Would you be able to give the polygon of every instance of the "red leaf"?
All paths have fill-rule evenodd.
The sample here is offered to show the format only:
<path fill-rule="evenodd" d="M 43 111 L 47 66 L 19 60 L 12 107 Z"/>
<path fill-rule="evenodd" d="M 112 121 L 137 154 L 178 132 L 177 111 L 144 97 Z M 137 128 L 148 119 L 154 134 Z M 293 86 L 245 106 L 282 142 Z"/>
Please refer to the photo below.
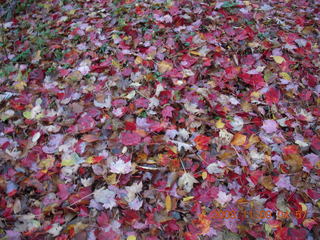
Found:
<path fill-rule="evenodd" d="M 107 227 L 109 224 L 109 219 L 108 215 L 104 212 L 102 212 L 97 218 L 97 222 L 100 227 Z"/>
<path fill-rule="evenodd" d="M 319 151 L 320 149 L 320 138 L 316 136 L 315 135 L 312 139 L 311 144 L 311 146 L 315 149 Z"/>
<path fill-rule="evenodd" d="M 283 149 L 283 154 L 286 155 L 295 154 L 299 154 L 299 147 L 296 145 L 287 145 L 289 146 L 285 146 Z"/>
<path fill-rule="evenodd" d="M 70 51 L 64 55 L 64 62 L 71 65 L 75 63 L 78 60 L 79 56 L 77 52 L 78 51 L 72 50 Z"/>
<path fill-rule="evenodd" d="M 265 82 L 261 74 L 251 74 L 243 73 L 239 75 L 243 80 L 246 83 L 254 87 L 255 91 L 257 89 L 259 89 L 265 86 Z"/>
<path fill-rule="evenodd" d="M 316 199 L 320 199 L 320 193 L 315 191 L 311 189 L 308 189 L 307 192 L 308 196 L 313 199 L 316 200 Z"/>
<path fill-rule="evenodd" d="M 131 131 L 137 130 L 136 129 L 136 124 L 134 122 L 130 122 L 126 121 L 125 124 L 125 129 Z"/>
<path fill-rule="evenodd" d="M 69 194 L 70 194 L 68 190 L 69 188 L 69 186 L 65 184 L 58 184 L 58 188 L 59 190 L 57 194 L 57 197 L 58 195 L 61 199 L 61 200 L 65 201 L 64 200 L 68 199 Z"/>
<path fill-rule="evenodd" d="M 83 117 L 78 120 L 77 124 L 78 128 L 78 132 L 83 133 L 87 132 L 91 130 L 95 127 L 96 123 L 95 120 L 91 117 L 87 115 Z"/>
<path fill-rule="evenodd" d="M 268 105 L 277 104 L 279 102 L 280 98 L 280 91 L 277 89 L 273 87 L 271 88 L 270 88 L 268 92 L 267 92 L 265 96 L 266 100 L 266 102 Z"/>
<path fill-rule="evenodd" d="M 208 146 L 210 139 L 211 138 L 203 135 L 198 135 L 194 140 L 196 144 L 196 148 L 200 150 L 208 150 Z"/>

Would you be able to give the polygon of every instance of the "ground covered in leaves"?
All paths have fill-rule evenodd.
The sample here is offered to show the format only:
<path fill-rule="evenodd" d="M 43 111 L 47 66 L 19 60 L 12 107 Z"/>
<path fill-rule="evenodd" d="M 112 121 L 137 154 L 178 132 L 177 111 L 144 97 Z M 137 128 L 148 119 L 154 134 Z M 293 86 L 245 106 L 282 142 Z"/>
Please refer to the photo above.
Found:
<path fill-rule="evenodd" d="M 319 25 L 320 21 L 319 2 L 299 0 L 267 1 L 176 1 L 166 0 L 144 1 L 36 1 L 26 0 L 20 2 L 13 18 L 4 21 L 1 28 L 0 83 L 0 233 L 1 239 L 88 239 L 92 240 L 141 239 L 145 240 L 168 239 L 319 239 L 320 211 L 320 142 Z M 257 211 L 271 211 L 270 216 L 257 216 Z M 236 217 L 226 216 L 227 211 L 236 213 Z"/>

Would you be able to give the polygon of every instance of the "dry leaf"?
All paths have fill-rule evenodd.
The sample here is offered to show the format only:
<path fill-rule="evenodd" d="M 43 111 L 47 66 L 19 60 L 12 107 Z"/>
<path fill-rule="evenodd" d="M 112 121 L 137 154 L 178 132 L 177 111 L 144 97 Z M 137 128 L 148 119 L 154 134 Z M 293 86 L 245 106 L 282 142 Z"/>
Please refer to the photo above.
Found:
<path fill-rule="evenodd" d="M 236 146 L 240 146 L 244 144 L 245 144 L 246 140 L 246 136 L 242 134 L 238 133 L 237 132 L 234 136 L 232 142 L 231 140 L 231 144 Z"/>
<path fill-rule="evenodd" d="M 282 56 L 272 56 L 275 62 L 279 64 L 283 63 L 285 60 Z"/>
<path fill-rule="evenodd" d="M 171 211 L 172 205 L 171 199 L 170 195 L 167 195 L 165 201 L 166 210 L 167 212 Z"/>
<path fill-rule="evenodd" d="M 158 63 L 158 70 L 160 73 L 164 73 L 171 70 L 173 68 L 172 64 L 166 61 L 160 61 L 162 62 Z"/>
<path fill-rule="evenodd" d="M 82 137 L 81 139 L 85 141 L 90 143 L 93 142 L 98 141 L 99 139 L 99 137 L 95 135 L 91 134 L 87 134 L 83 136 Z"/>
<path fill-rule="evenodd" d="M 261 182 L 261 183 L 266 189 L 271 190 L 276 186 L 273 184 L 273 182 L 272 178 L 269 174 L 269 176 L 263 176 Z"/>

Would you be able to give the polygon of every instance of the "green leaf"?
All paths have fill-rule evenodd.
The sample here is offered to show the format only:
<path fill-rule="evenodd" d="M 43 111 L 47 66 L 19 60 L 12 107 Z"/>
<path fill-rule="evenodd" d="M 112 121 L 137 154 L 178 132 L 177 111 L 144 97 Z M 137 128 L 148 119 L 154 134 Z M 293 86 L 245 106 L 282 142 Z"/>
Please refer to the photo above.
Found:
<path fill-rule="evenodd" d="M 237 3 L 231 2 L 226 2 L 220 7 L 223 8 L 229 8 L 233 7 L 237 5 Z"/>
<path fill-rule="evenodd" d="M 24 113 L 23 111 L 23 116 L 27 119 L 32 119 L 32 115 L 30 111 L 25 111 Z"/>

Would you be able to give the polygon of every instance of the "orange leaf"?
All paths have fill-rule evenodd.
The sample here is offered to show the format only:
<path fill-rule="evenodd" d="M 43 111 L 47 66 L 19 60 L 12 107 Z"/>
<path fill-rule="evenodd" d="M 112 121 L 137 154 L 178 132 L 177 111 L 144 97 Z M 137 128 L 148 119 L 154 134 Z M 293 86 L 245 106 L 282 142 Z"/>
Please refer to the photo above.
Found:
<path fill-rule="evenodd" d="M 201 230 L 201 233 L 202 235 L 208 233 L 210 229 L 210 226 L 211 222 L 208 216 L 204 215 L 205 214 L 200 214 L 199 217 L 199 222 L 200 222 L 199 226 Z"/>
<path fill-rule="evenodd" d="M 246 136 L 242 134 L 238 133 L 236 133 L 233 138 L 231 143 L 232 145 L 241 146 L 241 145 L 245 144 L 246 140 Z"/>
<path fill-rule="evenodd" d="M 166 211 L 169 212 L 171 210 L 172 206 L 172 204 L 170 195 L 167 195 L 165 201 Z"/>
<path fill-rule="evenodd" d="M 208 150 L 208 146 L 210 139 L 211 138 L 203 135 L 198 135 L 200 136 L 197 136 L 194 140 L 196 144 L 196 148 L 199 150 Z"/>

